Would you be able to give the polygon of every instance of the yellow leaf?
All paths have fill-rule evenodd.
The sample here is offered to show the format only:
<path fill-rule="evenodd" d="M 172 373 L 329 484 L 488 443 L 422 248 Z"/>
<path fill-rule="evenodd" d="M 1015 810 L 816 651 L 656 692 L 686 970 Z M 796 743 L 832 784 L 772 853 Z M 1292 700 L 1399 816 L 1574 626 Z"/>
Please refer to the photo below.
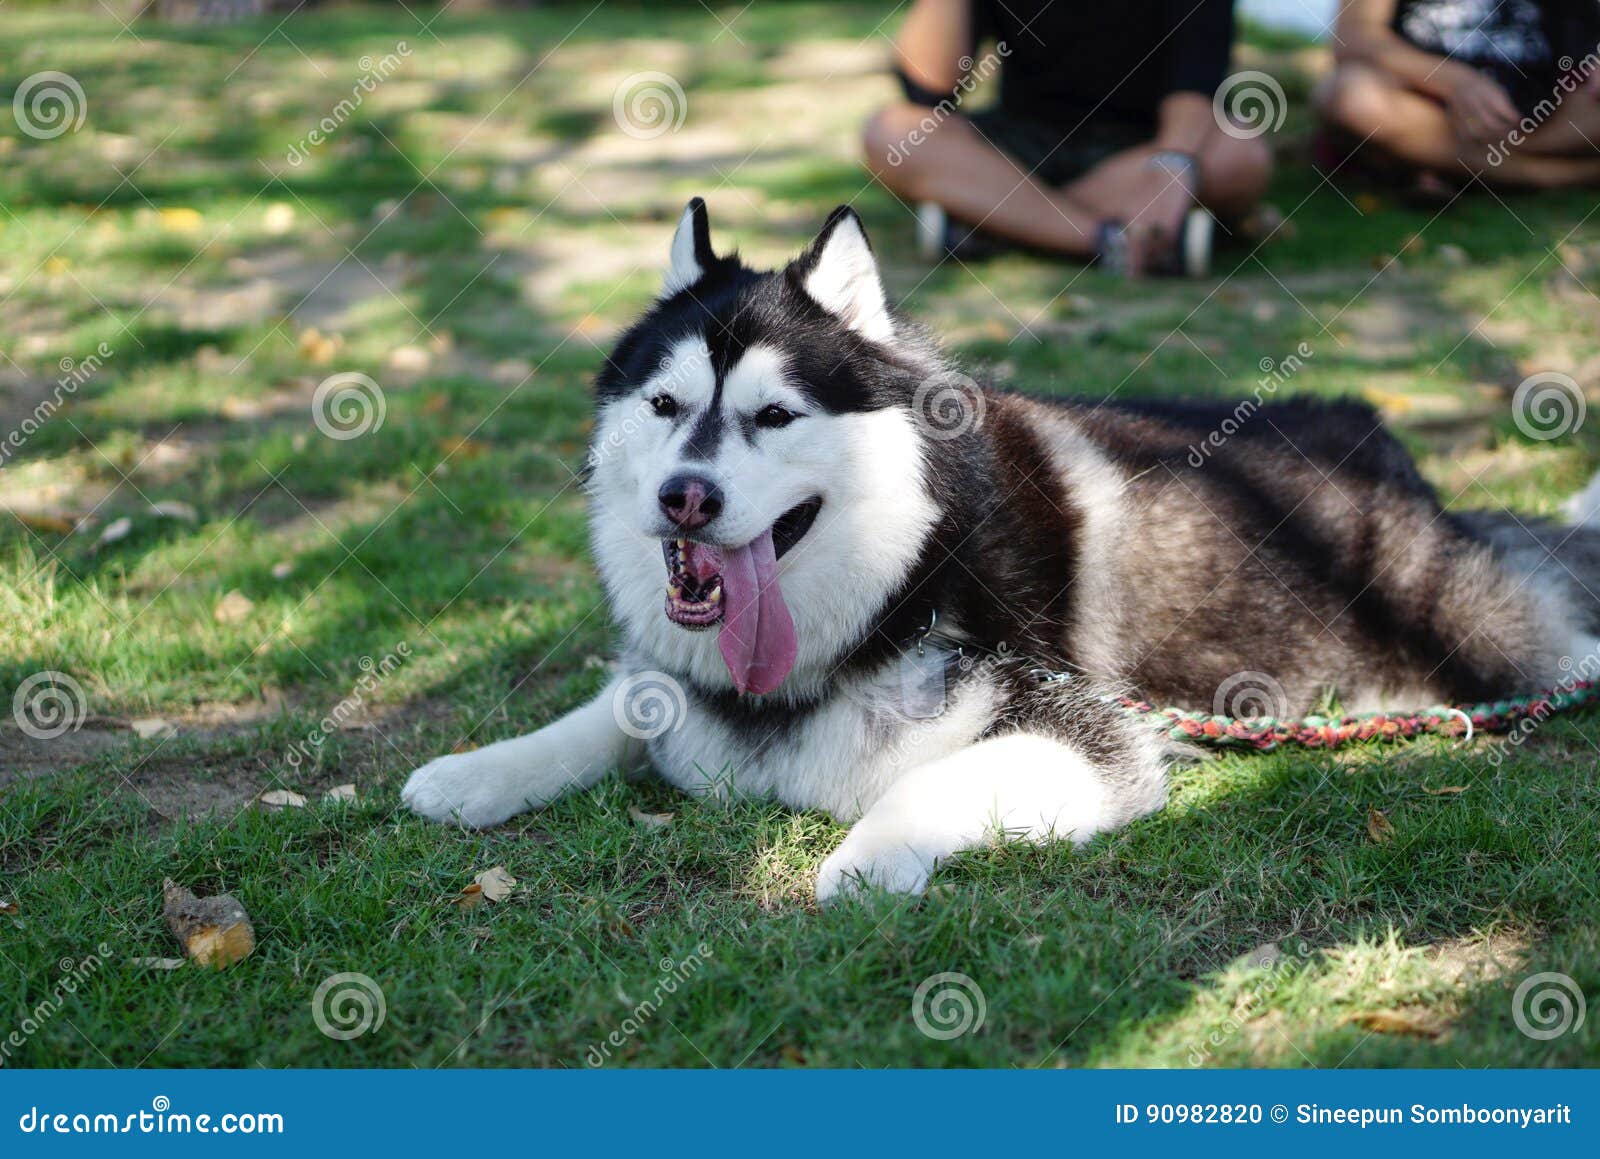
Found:
<path fill-rule="evenodd" d="M 159 217 L 163 228 L 181 232 L 189 232 L 199 229 L 203 223 L 203 217 L 199 211 L 188 207 L 167 207 L 159 210 Z"/>
<path fill-rule="evenodd" d="M 1437 1037 L 1441 1031 L 1439 1025 L 1435 1022 L 1399 1011 L 1376 1010 L 1356 1013 L 1345 1018 L 1346 1023 L 1353 1023 L 1375 1033 L 1399 1034 L 1430 1038 Z"/>
<path fill-rule="evenodd" d="M 1391 840 L 1394 834 L 1394 828 L 1383 812 L 1369 806 L 1369 811 L 1367 821 L 1367 831 L 1370 839 L 1374 842 L 1380 844 L 1386 844 Z"/>

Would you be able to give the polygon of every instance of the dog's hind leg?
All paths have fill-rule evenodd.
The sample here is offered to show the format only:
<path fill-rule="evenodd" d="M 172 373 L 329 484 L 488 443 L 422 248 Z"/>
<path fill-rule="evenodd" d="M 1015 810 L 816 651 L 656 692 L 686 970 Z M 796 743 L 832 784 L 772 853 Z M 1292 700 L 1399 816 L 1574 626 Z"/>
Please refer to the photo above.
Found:
<path fill-rule="evenodd" d="M 823 905 L 868 886 L 900 893 L 922 893 L 935 866 L 955 853 L 1003 840 L 1064 838 L 1079 844 L 1161 806 L 1165 799 L 1165 761 L 1161 742 L 1141 726 L 1113 716 L 1115 709 L 1103 707 L 1107 732 L 1075 740 L 1053 728 L 1010 732 L 985 739 L 957 753 L 909 770 L 871 806 L 820 869 L 816 898 Z"/>
<path fill-rule="evenodd" d="M 618 724 L 615 706 L 623 681 L 615 680 L 592 701 L 536 732 L 468 752 L 443 756 L 414 771 L 401 793 L 404 801 L 414 812 L 438 821 L 454 821 L 474 829 L 499 824 L 517 813 L 547 804 L 568 791 L 590 787 L 609 772 L 621 767 L 625 772 L 645 761 L 644 745 Z"/>

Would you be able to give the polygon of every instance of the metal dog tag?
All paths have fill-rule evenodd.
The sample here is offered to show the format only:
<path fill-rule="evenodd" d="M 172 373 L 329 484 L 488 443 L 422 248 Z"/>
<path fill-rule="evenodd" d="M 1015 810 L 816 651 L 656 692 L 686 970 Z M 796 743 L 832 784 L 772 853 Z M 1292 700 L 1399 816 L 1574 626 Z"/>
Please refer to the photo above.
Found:
<path fill-rule="evenodd" d="M 905 716 L 912 719 L 931 719 L 944 714 L 946 703 L 945 674 L 947 654 L 937 649 L 923 648 L 920 643 L 905 650 L 900 659 L 900 707 Z"/>

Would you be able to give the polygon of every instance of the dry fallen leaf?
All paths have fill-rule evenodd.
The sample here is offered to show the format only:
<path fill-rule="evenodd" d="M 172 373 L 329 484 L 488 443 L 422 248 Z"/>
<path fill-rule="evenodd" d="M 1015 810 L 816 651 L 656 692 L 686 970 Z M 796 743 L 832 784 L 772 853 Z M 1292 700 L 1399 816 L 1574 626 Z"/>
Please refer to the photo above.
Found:
<path fill-rule="evenodd" d="M 1467 787 L 1458 785 L 1448 785 L 1435 788 L 1424 786 L 1424 791 L 1431 795 L 1449 795 L 1458 794 L 1466 791 Z"/>
<path fill-rule="evenodd" d="M 168 721 L 160 717 L 136 718 L 130 721 L 130 727 L 140 738 L 145 739 L 153 738 L 168 734 L 176 731 L 175 727 Z"/>
<path fill-rule="evenodd" d="M 19 907 L 13 902 L 8 899 L 0 899 L 0 914 L 4 914 L 10 916 L 17 916 L 20 912 Z"/>
<path fill-rule="evenodd" d="M 254 603 L 237 588 L 225 594 L 215 606 L 213 614 L 217 624 L 230 624 L 239 622 L 248 617 L 254 607 Z"/>
<path fill-rule="evenodd" d="M 292 206 L 282 202 L 275 202 L 268 205 L 263 217 L 263 225 L 267 233 L 274 235 L 281 235 L 289 232 L 293 227 L 295 219 L 295 212 Z"/>
<path fill-rule="evenodd" d="M 293 563 L 286 561 L 280 561 L 271 567 L 271 574 L 274 579 L 281 580 L 288 578 L 293 573 Z"/>
<path fill-rule="evenodd" d="M 133 524 L 131 518 L 124 516 L 113 521 L 102 530 L 98 543 L 103 546 L 114 543 L 124 538 L 131 532 Z"/>
<path fill-rule="evenodd" d="M 296 808 L 303 808 L 306 804 L 306 798 L 298 793 L 284 789 L 277 789 L 264 792 L 257 798 L 260 804 L 271 809 Z"/>
<path fill-rule="evenodd" d="M 357 795 L 356 786 L 352 783 L 332 787 L 324 793 L 323 799 L 329 801 L 354 801 Z"/>
<path fill-rule="evenodd" d="M 1399 1034 L 1430 1038 L 1437 1037 L 1442 1030 L 1436 1022 L 1398 1011 L 1376 1010 L 1356 1013 L 1348 1016 L 1344 1021 L 1356 1024 L 1374 1033 Z"/>
<path fill-rule="evenodd" d="M 167 926 L 183 948 L 185 955 L 200 965 L 221 969 L 241 961 L 255 949 L 255 935 L 248 915 L 240 903 L 230 895 L 200 898 L 168 878 L 164 883 L 163 913 Z"/>
<path fill-rule="evenodd" d="M 482 904 L 484 899 L 483 887 L 476 882 L 464 888 L 455 900 L 455 905 L 464 910 L 471 910 Z"/>
<path fill-rule="evenodd" d="M 673 821 L 675 814 L 671 813 L 646 813 L 633 806 L 629 806 L 629 814 L 633 821 L 646 828 L 663 828 L 669 826 Z"/>
<path fill-rule="evenodd" d="M 14 516 L 26 527 L 36 532 L 60 535 L 70 534 L 75 529 L 75 522 L 60 515 L 40 514 L 33 514 L 14 512 Z"/>
<path fill-rule="evenodd" d="M 1374 842 L 1380 844 L 1386 844 L 1391 840 L 1394 834 L 1394 828 L 1383 812 L 1369 806 L 1369 810 L 1367 822 L 1367 831 L 1370 839 Z"/>
<path fill-rule="evenodd" d="M 197 522 L 198 516 L 196 508 L 192 505 L 181 500 L 163 500 L 149 505 L 148 509 L 150 513 L 159 517 L 177 519 L 184 522 L 193 523 Z"/>
<path fill-rule="evenodd" d="M 490 449 L 489 445 L 481 441 L 467 437 L 453 437 L 439 440 L 437 446 L 440 452 L 447 457 L 455 457 L 469 461 L 482 457 Z"/>
<path fill-rule="evenodd" d="M 177 969 L 184 965 L 184 960 L 179 958 L 142 957 L 130 959 L 131 964 L 140 967 L 157 970 L 168 971 Z"/>
<path fill-rule="evenodd" d="M 517 880 L 508 873 L 503 866 L 497 866 L 479 873 L 473 881 L 481 889 L 482 895 L 487 901 L 498 902 L 509 896 L 517 884 Z"/>

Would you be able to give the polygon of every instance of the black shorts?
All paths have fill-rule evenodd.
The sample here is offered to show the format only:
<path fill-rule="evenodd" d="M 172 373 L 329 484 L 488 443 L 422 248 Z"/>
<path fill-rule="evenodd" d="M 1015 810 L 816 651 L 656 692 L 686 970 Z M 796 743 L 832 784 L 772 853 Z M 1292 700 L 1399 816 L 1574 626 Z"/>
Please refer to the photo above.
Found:
<path fill-rule="evenodd" d="M 971 114 L 969 120 L 987 140 L 1006 153 L 1039 182 L 1054 187 L 1069 184 L 1111 156 L 1152 141 L 1156 126 L 1104 118 L 1067 121 L 1065 129 L 1059 124 L 1017 115 L 1000 107 Z"/>

